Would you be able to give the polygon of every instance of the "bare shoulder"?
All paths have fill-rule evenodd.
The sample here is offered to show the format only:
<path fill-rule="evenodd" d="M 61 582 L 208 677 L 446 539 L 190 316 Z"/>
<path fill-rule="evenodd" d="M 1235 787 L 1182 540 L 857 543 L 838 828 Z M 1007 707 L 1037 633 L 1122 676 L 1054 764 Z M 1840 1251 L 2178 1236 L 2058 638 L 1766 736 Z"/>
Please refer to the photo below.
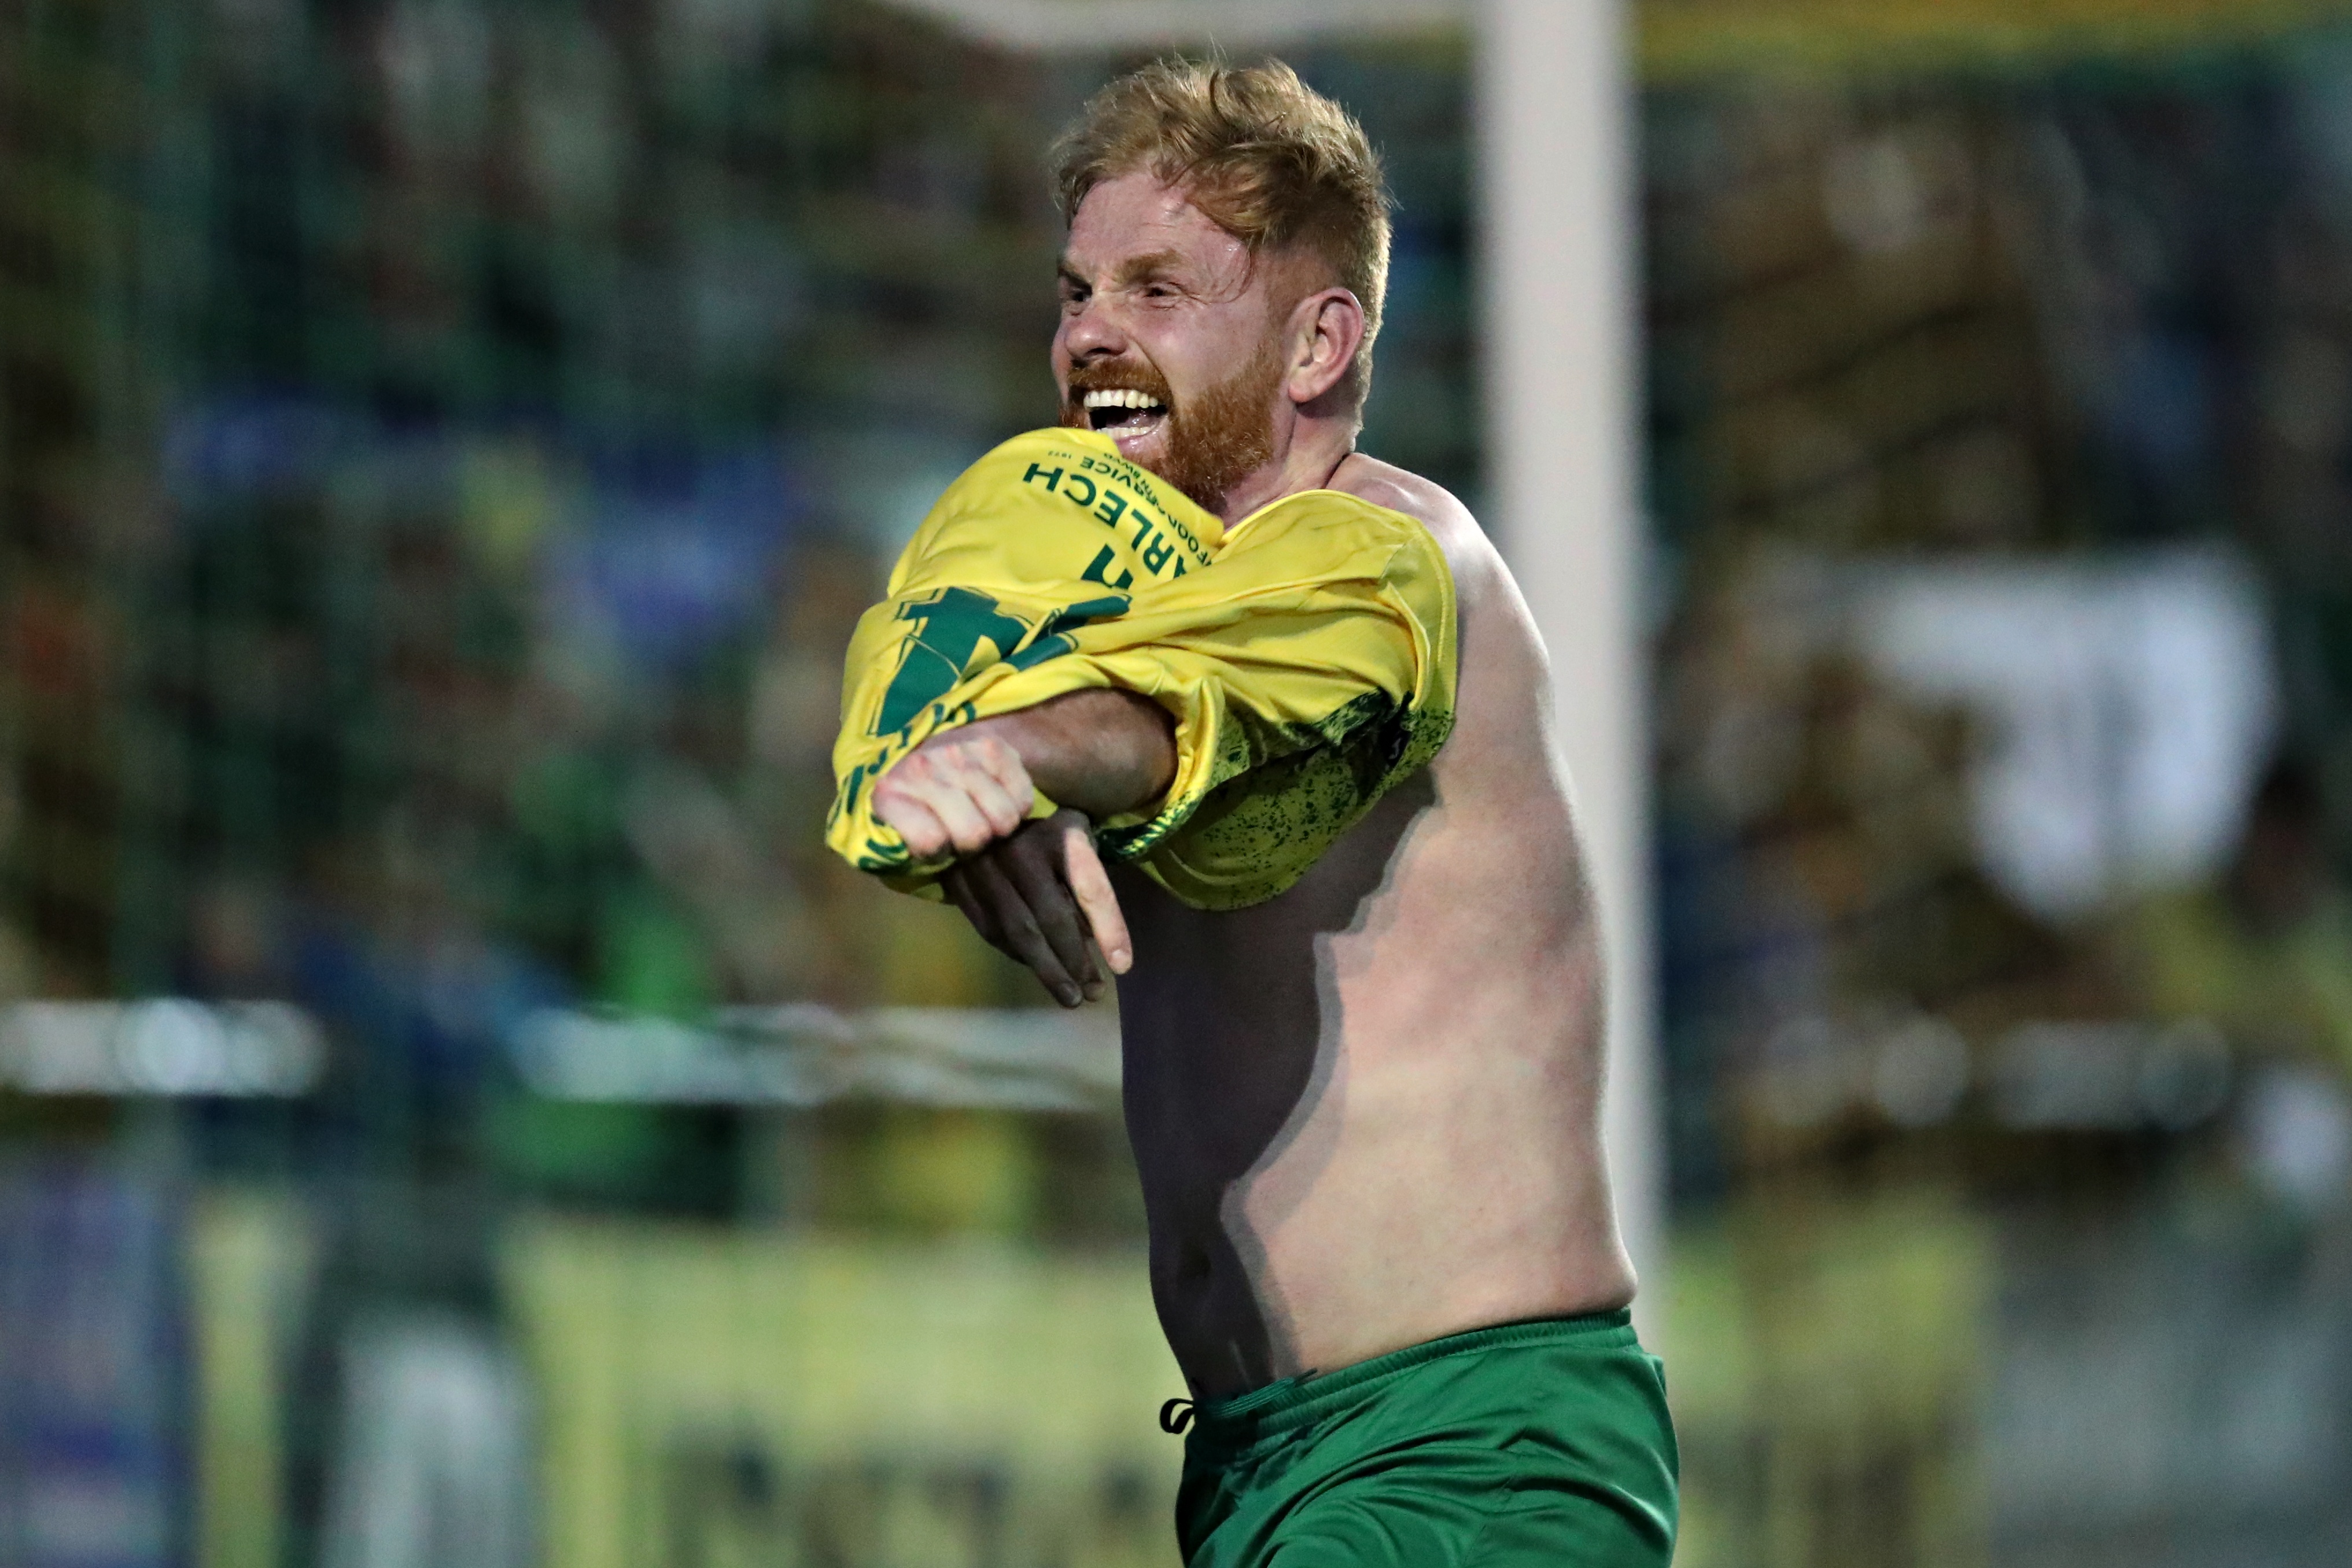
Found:
<path fill-rule="evenodd" d="M 1485 543 L 1484 534 L 1467 508 L 1444 487 L 1399 466 L 1356 453 L 1343 462 L 1329 481 L 1329 487 L 1415 518 L 1427 527 L 1451 558 L 1465 545 Z"/>
<path fill-rule="evenodd" d="M 1426 527 L 1444 554 L 1465 603 L 1486 601 L 1499 580 L 1508 578 L 1498 555 L 1469 509 L 1444 487 L 1399 466 L 1356 453 L 1344 461 L 1329 481 L 1329 487 L 1417 519 Z"/>

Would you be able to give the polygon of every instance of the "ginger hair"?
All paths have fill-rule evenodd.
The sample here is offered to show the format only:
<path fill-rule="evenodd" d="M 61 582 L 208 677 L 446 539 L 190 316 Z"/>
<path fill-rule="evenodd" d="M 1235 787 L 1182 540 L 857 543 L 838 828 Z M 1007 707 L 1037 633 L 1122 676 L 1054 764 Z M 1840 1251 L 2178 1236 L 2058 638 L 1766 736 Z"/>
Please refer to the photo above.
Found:
<path fill-rule="evenodd" d="M 1348 405 L 1360 410 L 1369 391 L 1372 347 L 1381 322 L 1391 242 L 1390 204 L 1380 162 L 1359 121 L 1276 59 L 1241 68 L 1171 58 L 1160 60 L 1111 82 L 1096 94 L 1054 150 L 1055 183 L 1064 220 L 1072 219 L 1094 185 L 1141 170 L 1181 189 L 1205 215 L 1244 245 L 1253 257 L 1304 252 L 1324 262 L 1335 282 L 1354 293 L 1364 312 L 1365 336 L 1339 389 Z"/>

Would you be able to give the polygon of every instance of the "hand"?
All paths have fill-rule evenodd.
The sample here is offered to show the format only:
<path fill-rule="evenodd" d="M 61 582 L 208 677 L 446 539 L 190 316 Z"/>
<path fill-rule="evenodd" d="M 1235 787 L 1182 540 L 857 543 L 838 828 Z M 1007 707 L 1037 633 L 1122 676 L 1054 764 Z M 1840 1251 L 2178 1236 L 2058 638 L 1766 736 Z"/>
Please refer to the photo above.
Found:
<path fill-rule="evenodd" d="M 951 849 L 960 855 L 970 855 L 1014 832 L 1027 818 L 1036 793 L 1030 776 L 1015 748 L 982 721 L 929 738 L 890 768 L 875 786 L 873 810 L 877 820 L 898 831 L 917 859 L 928 859 Z"/>
<path fill-rule="evenodd" d="M 976 854 L 962 858 L 941 877 L 943 889 L 986 941 L 1029 967 L 1065 1008 L 1100 998 L 1107 983 L 1086 940 L 1089 935 L 1113 976 L 1126 973 L 1132 966 L 1131 938 L 1092 840 L 1089 822 L 1083 813 L 1065 810 L 1045 820 L 1027 823 Z"/>

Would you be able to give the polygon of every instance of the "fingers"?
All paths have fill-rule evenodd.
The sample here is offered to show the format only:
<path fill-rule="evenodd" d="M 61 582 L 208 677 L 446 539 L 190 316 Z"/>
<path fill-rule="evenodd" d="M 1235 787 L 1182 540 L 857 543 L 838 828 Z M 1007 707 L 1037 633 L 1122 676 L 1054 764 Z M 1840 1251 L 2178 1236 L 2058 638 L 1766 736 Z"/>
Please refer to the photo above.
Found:
<path fill-rule="evenodd" d="M 1064 881 L 1055 853 L 1056 839 L 1050 831 L 1026 830 L 990 857 L 1003 872 L 1065 972 L 1078 983 L 1087 1000 L 1098 999 L 1108 984 L 1088 947 L 1087 930 L 1083 913 Z"/>
<path fill-rule="evenodd" d="M 967 919 L 980 936 L 992 946 L 1014 957 L 1006 946 L 994 913 L 971 887 L 967 862 L 957 862 L 941 874 L 940 883 L 950 901 Z"/>
<path fill-rule="evenodd" d="M 1088 941 L 1090 934 L 1115 975 L 1131 967 L 1131 944 L 1118 905 L 1093 846 L 1084 817 L 1072 811 L 1027 828 L 980 854 L 958 862 L 941 877 L 943 889 L 985 940 L 1030 968 L 1065 1007 L 1101 998 L 1108 982 Z"/>
<path fill-rule="evenodd" d="M 1131 937 L 1083 814 L 1070 810 L 1024 829 L 1034 789 L 1016 751 L 994 736 L 960 732 L 926 742 L 890 770 L 876 788 L 876 816 L 900 833 L 919 859 L 953 851 L 961 859 L 942 874 L 942 889 L 985 940 L 1029 967 L 1065 1007 L 1099 998 L 1107 984 L 1088 939 L 1114 976 L 1129 972 L 1133 959 Z"/>
<path fill-rule="evenodd" d="M 955 841 L 959 852 L 971 854 L 989 842 L 1013 834 L 1026 820 L 1035 794 L 1024 766 L 1010 744 L 985 735 L 967 744 L 948 748 L 939 760 L 953 789 L 959 790 L 979 820 L 980 832 L 969 841 L 961 835 Z"/>
<path fill-rule="evenodd" d="M 1034 790 L 1022 759 L 1010 745 L 994 736 L 959 731 L 926 742 L 891 768 L 875 787 L 875 813 L 879 820 L 899 832 L 918 859 L 949 851 L 969 855 L 1014 832 L 1027 818 Z"/>
<path fill-rule="evenodd" d="M 948 828 L 924 800 L 911 790 L 894 788 L 892 779 L 886 777 L 875 789 L 874 810 L 877 820 L 899 832 L 916 859 L 928 859 L 946 849 L 952 840 Z"/>
<path fill-rule="evenodd" d="M 1061 834 L 1065 875 L 1070 894 L 1087 919 L 1096 944 L 1114 975 L 1128 974 L 1133 964 L 1132 941 L 1121 910 L 1083 817 L 1066 822 L 1066 814 L 1057 814 L 1050 825 Z"/>
<path fill-rule="evenodd" d="M 1075 1008 L 1087 998 L 1087 992 L 1047 940 L 1036 914 L 1001 863 L 1005 855 L 1001 852 L 964 862 L 966 885 L 990 911 L 999 933 L 998 946 L 1030 968 L 1062 1006 Z M 1081 972 L 1093 978 L 1090 964 Z"/>
<path fill-rule="evenodd" d="M 1002 742 L 984 740 L 969 745 L 951 746 L 932 753 L 919 750 L 888 776 L 893 779 L 910 767 L 914 772 L 905 785 L 909 794 L 940 822 L 953 849 L 960 854 L 971 854 L 1016 830 L 1026 816 L 1030 801 L 1026 795 L 1016 802 L 1003 776 L 1002 759 L 986 754 L 1002 751 L 1017 772 L 1019 761 Z"/>

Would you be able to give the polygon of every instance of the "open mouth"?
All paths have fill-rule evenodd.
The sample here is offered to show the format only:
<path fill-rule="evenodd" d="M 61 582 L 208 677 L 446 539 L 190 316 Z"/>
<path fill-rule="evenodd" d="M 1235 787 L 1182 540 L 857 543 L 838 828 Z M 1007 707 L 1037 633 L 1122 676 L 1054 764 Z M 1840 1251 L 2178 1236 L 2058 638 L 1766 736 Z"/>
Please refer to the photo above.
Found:
<path fill-rule="evenodd" d="M 1109 434 L 1121 442 L 1143 438 L 1159 430 L 1167 416 L 1167 407 L 1158 396 L 1135 389 L 1099 389 L 1084 392 L 1081 401 L 1091 429 Z"/>

